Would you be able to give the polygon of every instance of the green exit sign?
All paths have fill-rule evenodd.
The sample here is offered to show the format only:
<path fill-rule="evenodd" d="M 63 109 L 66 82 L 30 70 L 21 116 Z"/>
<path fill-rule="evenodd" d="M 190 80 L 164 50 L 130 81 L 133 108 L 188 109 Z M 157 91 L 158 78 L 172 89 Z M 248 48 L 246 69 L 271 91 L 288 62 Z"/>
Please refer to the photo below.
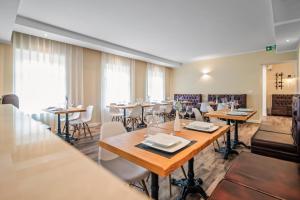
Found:
<path fill-rule="evenodd" d="M 268 52 L 277 50 L 276 49 L 276 45 L 274 44 L 275 45 L 266 46 L 266 51 Z"/>

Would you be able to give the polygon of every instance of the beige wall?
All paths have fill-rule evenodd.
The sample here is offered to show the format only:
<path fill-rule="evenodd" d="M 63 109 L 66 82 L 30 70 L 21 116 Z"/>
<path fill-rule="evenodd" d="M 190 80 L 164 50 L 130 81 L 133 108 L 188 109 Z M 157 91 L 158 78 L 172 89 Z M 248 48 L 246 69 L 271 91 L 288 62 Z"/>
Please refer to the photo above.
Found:
<path fill-rule="evenodd" d="M 84 105 L 86 106 L 90 105 L 94 105 L 93 121 L 96 122 L 100 122 L 100 114 L 101 106 L 100 102 L 101 98 L 100 99 L 101 85 L 101 80 L 100 82 L 101 72 L 100 68 L 101 64 L 101 52 L 88 49 L 84 48 L 83 55 L 83 77 L 84 99 Z"/>
<path fill-rule="evenodd" d="M 146 63 L 142 61 L 137 60 L 135 63 L 135 97 L 138 98 L 145 98 L 146 88 L 146 79 L 147 67 L 147 63 Z"/>
<path fill-rule="evenodd" d="M 13 67 L 12 61 L 13 63 L 12 54 L 12 46 L 9 44 L 1 44 L 0 42 L 0 96 L 3 94 L 13 93 Z"/>
<path fill-rule="evenodd" d="M 269 65 L 267 72 L 267 109 L 268 113 L 270 113 L 272 104 L 272 94 L 296 94 L 297 92 L 297 82 L 295 76 L 296 78 L 297 72 L 297 66 L 296 62 L 288 62 L 286 63 L 277 64 Z M 283 87 L 281 90 L 280 88 L 276 89 L 275 85 L 276 79 L 276 73 L 283 73 Z M 288 75 L 292 75 L 292 78 L 290 79 L 287 78 Z"/>
<path fill-rule="evenodd" d="M 174 70 L 173 85 L 173 93 L 200 93 L 204 95 L 204 100 L 207 99 L 207 93 L 247 93 L 247 105 L 259 111 L 253 118 L 255 120 L 260 120 L 262 111 L 262 64 L 273 64 L 297 59 L 297 53 L 293 52 L 280 54 L 263 52 L 261 52 L 225 57 L 207 60 L 199 61 L 183 65 L 183 66 Z M 207 75 L 203 75 L 203 71 L 208 71 Z"/>

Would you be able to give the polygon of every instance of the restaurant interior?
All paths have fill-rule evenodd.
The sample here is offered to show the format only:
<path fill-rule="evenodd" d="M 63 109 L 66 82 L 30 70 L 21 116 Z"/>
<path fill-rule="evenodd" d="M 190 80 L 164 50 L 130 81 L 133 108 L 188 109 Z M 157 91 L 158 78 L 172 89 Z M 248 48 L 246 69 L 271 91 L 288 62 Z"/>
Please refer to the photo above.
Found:
<path fill-rule="evenodd" d="M 300 200 L 300 1 L 294 0 L 193 0 L 189 1 L 171 0 L 160 1 L 132 0 L 123 1 L 113 0 L 2 0 L 0 7 L 0 200 L 54 200 L 58 199 L 87 200 L 112 199 L 197 200 Z"/>

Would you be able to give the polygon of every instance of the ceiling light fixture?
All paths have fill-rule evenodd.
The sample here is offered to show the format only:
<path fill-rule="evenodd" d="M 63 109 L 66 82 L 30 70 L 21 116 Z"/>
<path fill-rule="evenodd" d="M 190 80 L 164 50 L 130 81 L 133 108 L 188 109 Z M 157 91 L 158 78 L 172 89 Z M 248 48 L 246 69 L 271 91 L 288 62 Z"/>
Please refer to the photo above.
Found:
<path fill-rule="evenodd" d="M 42 34 L 45 35 L 43 36 L 47 38 L 48 36 L 48 34 L 47 33 Z"/>
<path fill-rule="evenodd" d="M 286 39 L 286 42 L 289 43 L 291 41 L 288 39 Z"/>

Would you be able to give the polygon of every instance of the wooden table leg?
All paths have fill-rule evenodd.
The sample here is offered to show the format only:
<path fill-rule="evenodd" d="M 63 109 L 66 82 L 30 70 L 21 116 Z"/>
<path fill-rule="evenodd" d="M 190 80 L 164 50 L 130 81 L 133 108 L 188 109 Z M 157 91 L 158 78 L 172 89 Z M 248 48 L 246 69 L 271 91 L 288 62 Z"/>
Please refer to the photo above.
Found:
<path fill-rule="evenodd" d="M 151 195 L 152 199 L 157 200 L 159 199 L 159 179 L 158 175 L 152 172 L 151 173 Z"/>

